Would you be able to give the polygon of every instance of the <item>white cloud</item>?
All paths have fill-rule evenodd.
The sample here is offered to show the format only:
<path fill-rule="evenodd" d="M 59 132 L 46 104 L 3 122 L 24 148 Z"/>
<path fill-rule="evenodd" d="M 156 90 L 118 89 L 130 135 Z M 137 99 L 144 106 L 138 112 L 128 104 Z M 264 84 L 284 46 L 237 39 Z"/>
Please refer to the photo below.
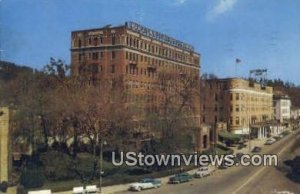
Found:
<path fill-rule="evenodd" d="M 175 5 L 180 5 L 184 4 L 187 0 L 175 0 Z"/>
<path fill-rule="evenodd" d="M 218 0 L 218 2 L 208 14 L 207 16 L 209 20 L 213 20 L 219 16 L 233 9 L 234 5 L 236 4 L 237 0 Z"/>

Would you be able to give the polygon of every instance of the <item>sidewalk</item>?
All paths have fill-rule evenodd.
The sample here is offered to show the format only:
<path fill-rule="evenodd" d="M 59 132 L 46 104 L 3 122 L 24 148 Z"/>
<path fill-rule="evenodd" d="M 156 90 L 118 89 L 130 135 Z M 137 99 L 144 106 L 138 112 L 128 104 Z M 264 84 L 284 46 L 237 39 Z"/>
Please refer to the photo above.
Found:
<path fill-rule="evenodd" d="M 247 143 L 246 141 L 247 147 L 244 148 L 239 150 L 236 147 L 230 148 L 234 150 L 234 153 L 243 152 L 241 153 L 247 154 L 251 153 L 251 149 L 255 146 L 263 147 L 265 142 L 267 138 L 263 138 L 265 139 L 252 139 L 250 143 L 251 148 L 249 151 L 249 140 Z M 126 184 L 114 185 L 110 186 L 102 187 L 102 194 L 112 194 L 118 192 L 124 191 L 128 189 L 130 184 L 132 184 L 133 183 L 130 183 Z M 174 175 L 169 176 L 160 178 L 158 179 L 161 180 L 162 184 L 163 185 L 168 184 L 169 178 Z M 66 191 L 64 192 L 56 192 L 56 194 L 72 194 L 72 191 Z M 198 168 L 196 168 L 187 172 L 190 173 L 188 174 L 194 175 Z"/>
<path fill-rule="evenodd" d="M 102 194 L 113 194 L 117 192 L 124 191 L 128 189 L 130 184 L 132 184 L 133 183 L 130 183 L 126 184 L 114 185 L 110 186 L 102 187 Z M 168 184 L 169 178 L 174 175 L 170 175 L 170 176 L 159 178 L 157 179 L 161 180 L 162 185 L 164 185 Z M 53 192 L 56 194 L 72 194 L 72 191 L 66 191 L 64 192 Z M 194 175 L 198 168 L 188 171 L 187 172 L 192 175 Z"/>

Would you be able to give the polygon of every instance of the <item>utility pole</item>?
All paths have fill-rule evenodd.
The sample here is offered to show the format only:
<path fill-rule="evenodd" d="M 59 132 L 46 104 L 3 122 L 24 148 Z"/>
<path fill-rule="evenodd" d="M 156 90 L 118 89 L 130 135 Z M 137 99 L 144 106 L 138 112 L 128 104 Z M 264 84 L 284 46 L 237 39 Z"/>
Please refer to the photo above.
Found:
<path fill-rule="evenodd" d="M 99 139 L 99 134 L 97 134 L 97 138 L 100 145 L 98 146 L 100 146 L 99 161 L 99 193 L 101 194 L 102 192 L 102 182 L 103 166 L 103 145 L 106 145 L 107 143 L 106 141 L 101 139 L 100 137 Z"/>
<path fill-rule="evenodd" d="M 102 192 L 102 171 L 103 165 L 102 167 L 103 163 L 102 165 L 103 161 L 102 163 L 103 157 L 103 152 L 102 148 L 103 150 L 103 144 L 101 139 L 100 142 L 100 166 L 99 171 L 100 169 L 99 182 L 99 193 L 101 194 Z"/>

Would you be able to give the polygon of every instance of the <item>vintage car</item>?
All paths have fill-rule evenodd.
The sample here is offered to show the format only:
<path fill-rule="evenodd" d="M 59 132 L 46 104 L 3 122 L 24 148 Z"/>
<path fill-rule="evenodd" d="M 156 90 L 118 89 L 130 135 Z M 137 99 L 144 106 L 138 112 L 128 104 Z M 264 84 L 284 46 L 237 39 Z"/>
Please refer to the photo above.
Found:
<path fill-rule="evenodd" d="M 139 181 L 140 182 L 133 183 L 129 185 L 129 190 L 140 191 L 145 189 L 158 188 L 161 186 L 161 181 L 157 179 L 151 178 L 145 178 Z"/>
<path fill-rule="evenodd" d="M 192 180 L 192 176 L 190 174 L 186 173 L 178 173 L 180 174 L 175 174 L 175 175 L 169 178 L 169 183 L 176 184 L 184 182 L 190 182 L 188 181 Z"/>

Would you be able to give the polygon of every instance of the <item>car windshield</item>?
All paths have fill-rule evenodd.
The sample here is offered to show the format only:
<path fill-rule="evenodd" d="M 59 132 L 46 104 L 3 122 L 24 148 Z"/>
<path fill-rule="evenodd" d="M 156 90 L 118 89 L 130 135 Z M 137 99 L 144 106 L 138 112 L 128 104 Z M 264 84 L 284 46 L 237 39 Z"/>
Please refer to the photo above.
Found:
<path fill-rule="evenodd" d="M 152 182 L 152 180 L 150 179 L 143 179 L 138 182 L 140 183 L 145 183 Z"/>

